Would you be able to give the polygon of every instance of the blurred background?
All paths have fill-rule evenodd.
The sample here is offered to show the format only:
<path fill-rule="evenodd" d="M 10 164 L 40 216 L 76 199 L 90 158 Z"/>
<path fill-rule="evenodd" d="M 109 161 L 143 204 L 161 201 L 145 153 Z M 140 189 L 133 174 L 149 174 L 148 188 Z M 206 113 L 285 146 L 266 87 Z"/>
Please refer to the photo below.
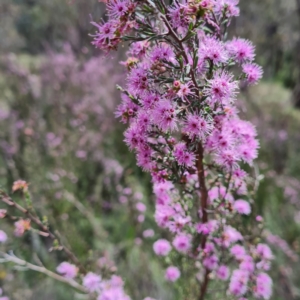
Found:
<path fill-rule="evenodd" d="M 184 275 L 176 286 L 165 283 L 163 279 L 163 265 L 153 256 L 152 247 L 154 239 L 165 234 L 160 232 L 153 220 L 154 207 L 149 176 L 135 166 L 135 159 L 123 142 L 123 127 L 114 116 L 114 110 L 119 101 L 119 94 L 115 86 L 123 83 L 124 71 L 119 63 L 124 57 L 125 48 L 120 48 L 118 52 L 103 56 L 91 46 L 89 36 L 94 30 L 90 23 L 91 17 L 97 22 L 104 16 L 104 4 L 94 0 L 0 0 L 0 186 L 10 192 L 14 181 L 20 179 L 28 181 L 34 204 L 41 215 L 47 215 L 50 223 L 61 233 L 65 241 L 84 262 L 93 268 L 94 260 L 99 265 L 106 264 L 113 268 L 117 265 L 117 273 L 124 276 L 127 289 L 133 300 L 140 300 L 147 296 L 162 300 L 189 299 L 189 292 L 184 287 Z M 257 47 L 257 62 L 264 67 L 264 79 L 258 86 L 242 89 L 239 106 L 243 118 L 253 121 L 257 127 L 261 144 L 260 155 L 255 167 L 260 180 L 260 185 L 255 199 L 259 212 L 264 218 L 267 231 L 265 235 L 271 245 L 276 256 L 272 269 L 274 284 L 273 300 L 300 299 L 300 59 L 300 0 L 240 0 L 241 16 L 232 23 L 230 35 L 251 39 Z M 9 266 L 0 264 L 0 285 L 11 300 L 29 300 L 33 299 L 54 300 L 80 299 L 80 295 L 70 288 L 34 272 L 18 270 Z M 39 260 L 52 271 L 65 258 L 62 253 L 47 253 L 47 246 L 36 234 L 32 233 L 23 239 L 8 239 L 8 249 L 15 249 L 16 254 L 32 262 Z M 12 227 L 1 221 L 0 228 L 12 234 Z"/>

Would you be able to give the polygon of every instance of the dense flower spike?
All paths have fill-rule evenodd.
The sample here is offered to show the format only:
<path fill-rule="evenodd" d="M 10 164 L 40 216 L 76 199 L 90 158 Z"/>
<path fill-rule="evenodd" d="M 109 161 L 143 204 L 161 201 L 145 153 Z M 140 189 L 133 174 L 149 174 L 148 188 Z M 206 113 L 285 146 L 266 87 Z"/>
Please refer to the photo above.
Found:
<path fill-rule="evenodd" d="M 249 239 L 250 235 L 259 235 L 260 231 L 251 227 L 252 232 L 248 232 L 238 225 L 250 221 L 252 199 L 250 195 L 251 179 L 241 168 L 241 163 L 252 164 L 257 155 L 259 144 L 256 138 L 256 131 L 253 125 L 240 119 L 236 104 L 240 81 L 255 85 L 262 76 L 262 69 L 254 63 L 255 51 L 251 42 L 240 38 L 226 39 L 226 32 L 232 18 L 239 15 L 238 0 L 224 0 L 176 1 L 169 5 L 162 1 L 107 0 L 108 23 L 94 24 L 98 29 L 93 42 L 95 46 L 106 51 L 115 48 L 121 41 L 131 41 L 127 60 L 123 63 L 128 69 L 127 84 L 122 90 L 122 102 L 117 109 L 116 116 L 129 125 L 125 133 L 125 141 L 129 148 L 136 153 L 137 164 L 151 174 L 156 202 L 155 220 L 159 226 L 170 231 L 172 240 L 159 239 L 152 245 L 157 256 L 167 256 L 166 261 L 172 265 L 167 268 L 165 278 L 173 283 L 181 276 L 174 257 L 186 256 L 201 268 L 194 268 L 194 274 L 201 282 L 199 300 L 204 299 L 210 279 L 215 278 L 225 282 L 231 277 L 227 289 L 229 294 L 237 299 L 254 296 L 259 299 L 270 299 L 272 281 L 263 271 L 268 270 L 273 257 L 269 248 L 263 244 L 249 243 L 257 239 Z M 145 210 L 140 205 L 137 210 Z M 233 65 L 237 70 L 232 72 Z"/>

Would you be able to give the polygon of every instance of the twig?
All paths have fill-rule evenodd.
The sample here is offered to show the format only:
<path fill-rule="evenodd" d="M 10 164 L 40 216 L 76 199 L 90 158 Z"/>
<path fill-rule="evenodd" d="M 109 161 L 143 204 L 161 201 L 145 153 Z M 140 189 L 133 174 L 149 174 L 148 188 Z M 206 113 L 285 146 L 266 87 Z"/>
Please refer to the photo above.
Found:
<path fill-rule="evenodd" d="M 12 207 L 14 207 L 28 217 L 31 221 L 37 225 L 42 232 L 47 233 L 49 238 L 53 240 L 57 240 L 60 244 L 61 248 L 67 255 L 73 263 L 77 265 L 81 273 L 85 274 L 86 272 L 85 268 L 82 265 L 78 259 L 72 251 L 68 248 L 62 244 L 60 236 L 56 234 L 51 232 L 47 226 L 42 223 L 40 219 L 32 215 L 29 210 L 26 209 L 17 203 L 2 190 L 0 190 L 0 201 L 1 201 L 8 205 Z"/>
<path fill-rule="evenodd" d="M 0 254 L 5 260 L 1 262 L 12 262 L 17 265 L 22 266 L 27 268 L 44 274 L 56 280 L 64 283 L 69 285 L 74 288 L 84 293 L 88 293 L 88 292 L 84 287 L 74 280 L 72 279 L 68 279 L 53 272 L 43 267 L 32 264 L 17 257 L 13 255 L 2 252 L 0 252 Z"/>

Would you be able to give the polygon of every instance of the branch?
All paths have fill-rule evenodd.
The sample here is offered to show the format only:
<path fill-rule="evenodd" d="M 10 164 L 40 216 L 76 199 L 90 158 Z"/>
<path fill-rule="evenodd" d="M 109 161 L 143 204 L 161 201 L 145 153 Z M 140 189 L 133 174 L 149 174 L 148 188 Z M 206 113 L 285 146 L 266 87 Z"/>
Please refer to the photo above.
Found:
<path fill-rule="evenodd" d="M 204 280 L 201 286 L 200 293 L 198 300 L 203 300 L 206 294 L 209 281 L 209 270 L 206 269 L 205 272 Z"/>
<path fill-rule="evenodd" d="M 36 224 L 42 232 L 46 233 L 52 240 L 57 240 L 64 251 L 72 262 L 77 265 L 81 273 L 85 274 L 86 272 L 85 268 L 82 265 L 78 259 L 75 255 L 70 249 L 63 245 L 61 241 L 61 237 L 57 234 L 51 232 L 47 226 L 42 223 L 40 219 L 31 214 L 29 210 L 26 209 L 17 203 L 2 190 L 0 190 L 0 201 L 1 201 L 8 205 L 12 207 L 14 207 L 29 218 L 32 222 Z"/>
<path fill-rule="evenodd" d="M 204 153 L 203 147 L 201 142 L 199 142 L 198 147 L 197 158 L 196 165 L 200 190 L 201 197 L 200 202 L 202 213 L 202 221 L 203 223 L 207 223 L 208 219 L 207 209 L 208 203 L 208 193 L 205 180 L 205 173 L 203 162 L 203 151 Z M 202 248 L 204 248 L 206 242 L 205 237 L 202 242 Z"/>
<path fill-rule="evenodd" d="M 3 262 L 12 262 L 17 265 L 25 267 L 31 270 L 33 270 L 44 274 L 56 280 L 69 285 L 70 286 L 82 292 L 87 294 L 88 292 L 84 287 L 74 280 L 72 279 L 68 279 L 53 272 L 43 267 L 32 264 L 17 257 L 13 255 L 2 252 L 0 252 L 0 255 L 6 260 Z"/>
<path fill-rule="evenodd" d="M 198 147 L 196 166 L 197 168 L 198 179 L 201 197 L 200 200 L 200 205 L 202 212 L 202 223 L 207 223 L 208 221 L 208 215 L 207 211 L 208 203 L 208 193 L 205 180 L 205 177 L 203 161 L 204 152 L 203 147 L 201 142 L 199 142 Z M 203 300 L 205 296 L 207 289 L 209 281 L 209 273 L 210 273 L 208 269 L 205 269 L 204 281 L 203 282 L 201 286 L 200 291 L 199 300 Z M 204 234 L 202 237 L 201 244 L 201 248 L 204 249 L 205 247 L 206 241 L 206 237 Z"/>

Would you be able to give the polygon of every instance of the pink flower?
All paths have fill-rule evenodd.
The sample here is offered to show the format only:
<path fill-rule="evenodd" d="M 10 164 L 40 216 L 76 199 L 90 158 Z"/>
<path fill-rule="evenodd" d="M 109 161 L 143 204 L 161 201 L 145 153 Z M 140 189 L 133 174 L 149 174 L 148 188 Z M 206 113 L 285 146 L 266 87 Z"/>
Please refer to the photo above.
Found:
<path fill-rule="evenodd" d="M 192 82 L 189 82 L 185 84 L 181 84 L 179 89 L 177 93 L 177 94 L 182 100 L 187 99 L 185 98 L 193 94 L 192 90 L 191 89 L 192 84 L 193 86 Z"/>
<path fill-rule="evenodd" d="M 106 23 L 102 24 L 97 24 L 96 22 L 92 22 L 90 23 L 96 27 L 97 27 L 98 31 L 93 35 L 93 39 L 92 43 L 95 47 L 100 48 L 107 51 L 107 50 L 115 48 L 118 42 L 118 40 L 114 38 L 115 33 L 117 25 L 116 21 L 114 20 L 110 20 Z"/>
<path fill-rule="evenodd" d="M 209 270 L 213 270 L 217 268 L 218 264 L 218 257 L 216 255 L 212 255 L 212 256 L 205 257 L 203 261 L 203 265 Z"/>
<path fill-rule="evenodd" d="M 179 269 L 178 268 L 174 266 L 169 266 L 171 267 L 168 267 L 165 273 L 165 276 L 166 280 L 173 282 L 174 282 L 179 278 L 181 274 Z"/>
<path fill-rule="evenodd" d="M 188 7 L 189 6 L 185 5 L 185 2 L 181 3 L 174 2 L 174 3 L 169 9 L 169 14 L 168 14 L 170 18 L 172 26 L 175 28 L 184 28 L 188 23 L 189 25 L 189 19 L 187 13 L 188 9 Z"/>
<path fill-rule="evenodd" d="M 236 38 L 227 44 L 227 48 L 228 48 L 230 54 L 232 54 L 239 63 L 241 63 L 247 61 L 253 61 L 253 60 L 255 56 L 255 49 L 253 45 L 250 41 L 244 39 L 238 38 L 239 39 Z"/>
<path fill-rule="evenodd" d="M 61 274 L 66 278 L 72 279 L 76 277 L 77 276 L 78 268 L 74 265 L 67 262 L 63 262 L 56 268 L 57 272 Z"/>
<path fill-rule="evenodd" d="M 113 275 L 110 280 L 104 281 L 102 282 L 101 287 L 101 291 L 99 296 L 96 300 L 130 300 L 130 299 L 125 293 L 123 287 L 124 284 L 122 279 L 119 276 Z"/>
<path fill-rule="evenodd" d="M 149 54 L 151 62 L 153 62 L 154 63 L 158 61 L 163 60 L 174 62 L 175 60 L 175 55 L 173 50 L 169 45 L 165 44 L 160 44 L 160 45 L 153 47 L 153 48 L 150 54 Z"/>
<path fill-rule="evenodd" d="M 259 273 L 256 279 L 256 285 L 254 294 L 256 298 L 262 298 L 266 300 L 270 299 L 270 298 L 272 294 L 272 279 L 265 273 Z"/>
<path fill-rule="evenodd" d="M 137 217 L 137 221 L 140 223 L 143 223 L 145 220 L 145 215 L 142 214 Z"/>
<path fill-rule="evenodd" d="M 153 246 L 154 251 L 156 254 L 157 255 L 164 256 L 168 255 L 168 254 L 171 250 L 171 246 L 169 242 L 168 241 L 164 239 L 159 239 L 161 240 L 156 241 Z"/>
<path fill-rule="evenodd" d="M 219 72 L 221 73 L 216 73 L 212 79 L 208 80 L 208 84 L 206 88 L 204 90 L 204 94 L 212 99 L 213 103 L 218 102 L 222 103 L 223 105 L 226 104 L 230 103 L 231 100 L 235 98 L 237 91 L 238 87 L 238 83 L 237 82 L 233 80 L 234 76 L 226 72 Z"/>
<path fill-rule="evenodd" d="M 183 234 L 179 234 L 181 235 L 177 235 L 173 241 L 173 245 L 178 252 L 185 253 L 190 249 L 191 245 L 191 237 L 187 235 Z"/>
<path fill-rule="evenodd" d="M 204 139 L 207 135 L 211 133 L 213 128 L 212 120 L 204 118 L 205 117 L 195 114 L 188 114 L 186 120 L 185 125 L 183 129 L 191 139 L 197 138 Z"/>
<path fill-rule="evenodd" d="M 139 127 L 141 127 L 144 131 L 148 130 L 151 124 L 151 119 L 149 113 L 145 110 L 140 110 L 137 115 L 137 123 Z"/>
<path fill-rule="evenodd" d="M 130 1 L 126 0 L 122 1 L 123 0 L 115 0 L 113 1 L 108 1 L 107 4 L 108 15 L 112 18 L 119 18 L 125 15 L 127 12 L 130 5 Z"/>
<path fill-rule="evenodd" d="M 174 156 L 176 159 L 179 165 L 184 165 L 188 167 L 192 167 L 193 166 L 196 159 L 195 154 L 190 152 L 186 149 L 186 147 L 185 143 L 178 143 L 174 148 Z"/>
<path fill-rule="evenodd" d="M 241 233 L 231 226 L 227 225 L 226 227 L 225 225 L 223 236 L 223 244 L 225 247 L 229 247 L 230 245 L 231 244 L 244 239 L 243 238 L 241 234 Z"/>
<path fill-rule="evenodd" d="M 256 140 L 249 140 L 247 144 L 243 144 L 239 145 L 238 150 L 240 158 L 244 161 L 251 165 L 254 159 L 257 158 L 258 154 L 257 147 L 258 149 L 258 144 Z"/>
<path fill-rule="evenodd" d="M 2 230 L 0 230 L 0 243 L 5 243 L 7 240 L 7 234 Z"/>
<path fill-rule="evenodd" d="M 210 190 L 209 190 L 208 194 L 210 203 L 214 202 L 213 201 L 218 199 L 223 200 L 223 199 L 228 201 L 231 202 L 233 201 L 233 197 L 232 196 L 224 186 L 217 186 L 219 187 L 214 187 Z"/>
<path fill-rule="evenodd" d="M 82 159 L 86 159 L 87 155 L 86 151 L 82 150 L 78 150 L 77 152 L 76 150 L 76 157 Z"/>
<path fill-rule="evenodd" d="M 224 150 L 218 151 L 215 156 L 215 161 L 218 165 L 222 167 L 226 170 L 228 171 L 232 170 L 236 170 L 238 167 L 238 161 L 240 160 L 236 151 L 231 149 L 226 149 Z"/>
<path fill-rule="evenodd" d="M 228 58 L 228 54 L 222 42 L 212 37 L 207 37 L 201 42 L 199 50 L 199 58 L 202 59 L 207 59 L 211 60 L 214 64 L 224 63 L 226 62 Z"/>
<path fill-rule="evenodd" d="M 141 167 L 142 167 L 144 171 L 150 171 L 153 167 L 154 166 L 152 158 L 153 151 L 148 145 L 144 144 L 141 143 L 139 147 L 137 147 L 137 154 L 136 156 L 137 160 L 137 164 Z"/>
<path fill-rule="evenodd" d="M 242 260 L 242 262 L 241 262 L 239 267 L 241 270 L 245 270 L 245 271 L 249 272 L 249 274 L 253 272 L 255 268 L 254 262 L 252 257 L 248 255 L 245 255 Z"/>
<path fill-rule="evenodd" d="M 229 287 L 229 291 L 232 295 L 236 296 L 240 296 L 244 295 L 247 291 L 247 286 L 249 278 L 249 275 L 247 271 L 239 270 L 235 270 L 232 275 L 231 278 Z"/>
<path fill-rule="evenodd" d="M 257 263 L 256 262 L 256 267 L 258 270 L 262 270 L 266 271 L 270 270 L 271 266 L 271 265 L 270 261 L 263 260 L 261 261 Z"/>
<path fill-rule="evenodd" d="M 157 206 L 156 204 L 155 219 L 156 221 L 160 227 L 166 227 L 169 221 L 169 220 L 174 213 L 174 211 L 171 207 L 163 205 L 158 204 Z"/>
<path fill-rule="evenodd" d="M 221 14 L 225 13 L 228 18 L 235 16 L 238 16 L 240 11 L 238 7 L 237 6 L 239 2 L 239 0 L 220 0 L 215 2 L 215 9 L 217 14 Z"/>
<path fill-rule="evenodd" d="M 255 84 L 262 78 L 263 72 L 262 68 L 258 65 L 257 64 L 253 64 L 247 63 L 242 66 L 243 70 L 244 74 L 245 72 L 246 78 L 248 83 L 253 85 Z"/>
<path fill-rule="evenodd" d="M 153 188 L 154 193 L 156 196 L 156 200 L 158 204 L 165 204 L 170 203 L 171 199 L 170 194 L 171 188 L 172 190 L 173 185 L 171 182 L 167 181 L 163 183 L 156 183 Z"/>
<path fill-rule="evenodd" d="M 257 216 L 256 217 L 256 221 L 259 222 L 263 222 L 263 217 L 259 215 Z"/>
<path fill-rule="evenodd" d="M 246 255 L 246 251 L 244 247 L 239 245 L 234 245 L 231 249 L 230 251 L 233 256 L 238 260 L 244 259 L 242 258 Z"/>
<path fill-rule="evenodd" d="M 209 242 L 208 241 L 205 245 L 205 248 L 203 249 L 203 253 L 205 253 L 205 255 L 211 254 L 214 253 L 215 249 L 215 247 L 213 243 Z"/>
<path fill-rule="evenodd" d="M 251 213 L 251 207 L 249 203 L 247 201 L 243 200 L 236 200 L 234 203 L 233 207 L 239 214 L 243 214 L 248 215 Z"/>
<path fill-rule="evenodd" d="M 131 150 L 138 147 L 141 141 L 141 133 L 140 128 L 137 127 L 136 124 L 133 123 L 125 132 L 124 137 L 125 135 L 125 141 Z"/>
<path fill-rule="evenodd" d="M 165 100 L 161 100 L 156 106 L 153 115 L 155 122 L 163 131 L 174 131 L 177 127 L 177 123 L 176 125 L 177 118 L 175 108 L 169 101 Z"/>
<path fill-rule="evenodd" d="M 145 238 L 149 238 L 154 236 L 154 230 L 152 229 L 146 229 L 148 230 L 144 230 L 143 233 L 143 237 Z"/>
<path fill-rule="evenodd" d="M 0 209 L 0 219 L 5 217 L 6 216 L 7 210 L 3 209 Z"/>
<path fill-rule="evenodd" d="M 95 292 L 99 291 L 101 287 L 101 277 L 94 273 L 90 272 L 86 274 L 83 279 L 83 285 L 88 291 L 92 293 Z"/>
<path fill-rule="evenodd" d="M 268 260 L 272 260 L 274 258 L 271 250 L 269 246 L 265 244 L 261 244 L 261 243 L 257 245 L 256 250 L 257 255 L 259 255 L 261 259 Z"/>
<path fill-rule="evenodd" d="M 216 274 L 218 278 L 225 281 L 229 278 L 230 272 L 228 267 L 224 265 L 222 265 L 217 269 Z"/>
<path fill-rule="evenodd" d="M 142 212 L 142 213 L 146 211 L 146 205 L 144 203 L 140 202 L 139 201 L 136 205 L 136 209 L 141 212 Z"/>
<path fill-rule="evenodd" d="M 147 41 L 139 41 L 141 42 L 132 43 L 129 49 L 128 53 L 132 56 L 136 57 L 141 58 L 145 55 L 146 51 L 149 46 L 149 42 Z"/>
<path fill-rule="evenodd" d="M 30 229 L 31 225 L 30 224 L 30 220 L 24 220 L 22 219 L 14 223 L 15 228 L 14 232 L 15 236 L 19 237 L 23 235 L 26 231 Z"/>
<path fill-rule="evenodd" d="M 196 231 L 204 235 L 208 235 L 213 232 L 218 228 L 218 224 L 216 220 L 211 220 L 206 223 L 201 224 L 201 223 L 196 225 Z"/>

